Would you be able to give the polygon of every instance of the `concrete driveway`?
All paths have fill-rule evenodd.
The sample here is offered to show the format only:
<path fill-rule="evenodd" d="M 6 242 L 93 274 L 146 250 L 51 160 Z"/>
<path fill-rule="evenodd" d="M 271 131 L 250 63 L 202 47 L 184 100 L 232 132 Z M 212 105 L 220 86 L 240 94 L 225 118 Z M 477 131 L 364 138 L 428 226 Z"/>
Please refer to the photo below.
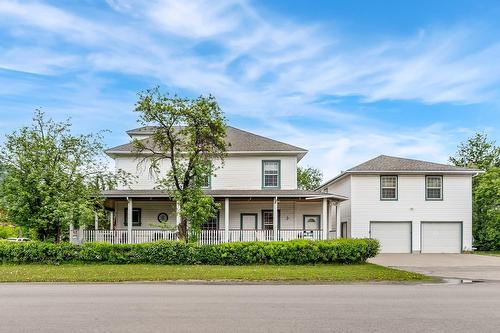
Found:
<path fill-rule="evenodd" d="M 466 254 L 381 254 L 374 258 L 370 259 L 369 262 L 388 267 L 398 268 L 404 270 L 426 274 L 427 275 L 445 278 L 452 278 L 476 280 L 481 280 L 500 281 L 500 257 Z"/>

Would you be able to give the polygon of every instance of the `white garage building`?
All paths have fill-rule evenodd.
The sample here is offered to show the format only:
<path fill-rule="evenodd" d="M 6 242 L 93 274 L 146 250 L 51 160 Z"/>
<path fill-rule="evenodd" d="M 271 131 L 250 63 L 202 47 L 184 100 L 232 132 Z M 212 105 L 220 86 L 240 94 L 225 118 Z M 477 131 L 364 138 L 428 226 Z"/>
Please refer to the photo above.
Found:
<path fill-rule="evenodd" d="M 381 242 L 381 253 L 457 253 L 472 250 L 472 177 L 478 174 L 479 170 L 382 155 L 343 172 L 320 187 L 320 190 L 345 196 L 350 199 L 339 204 L 341 237 L 364 238 L 376 238 Z"/>

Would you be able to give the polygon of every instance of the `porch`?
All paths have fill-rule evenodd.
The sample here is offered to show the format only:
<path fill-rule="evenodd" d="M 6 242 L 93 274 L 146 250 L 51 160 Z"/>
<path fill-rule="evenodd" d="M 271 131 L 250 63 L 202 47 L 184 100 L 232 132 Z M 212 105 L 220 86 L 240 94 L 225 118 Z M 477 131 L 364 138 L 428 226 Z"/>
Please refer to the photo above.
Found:
<path fill-rule="evenodd" d="M 221 207 L 215 219 L 204 223 L 198 237 L 199 244 L 218 244 L 226 242 L 255 241 L 284 241 L 300 239 L 320 240 L 338 238 L 337 231 L 340 231 L 337 204 L 347 198 L 327 193 L 295 190 L 257 191 L 208 191 L 207 195 L 212 195 Z M 72 241 L 76 243 L 95 242 L 109 242 L 115 244 L 129 244 L 150 242 L 160 240 L 178 240 L 177 226 L 180 222 L 177 204 L 160 191 L 142 190 L 105 191 L 108 216 L 107 227 L 103 228 L 103 221 L 99 221 L 96 214 L 95 226 L 93 230 L 72 230 Z"/>

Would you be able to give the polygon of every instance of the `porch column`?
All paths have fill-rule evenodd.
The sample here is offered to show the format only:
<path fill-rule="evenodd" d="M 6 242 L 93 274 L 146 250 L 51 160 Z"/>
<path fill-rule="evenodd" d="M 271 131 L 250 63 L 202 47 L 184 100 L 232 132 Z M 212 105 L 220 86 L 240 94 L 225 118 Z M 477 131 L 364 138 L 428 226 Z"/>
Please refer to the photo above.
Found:
<path fill-rule="evenodd" d="M 225 242 L 229 242 L 229 219 L 230 207 L 229 198 L 225 198 L 224 209 L 224 238 Z"/>
<path fill-rule="evenodd" d="M 96 225 L 94 225 L 96 232 L 99 228 L 99 225 L 98 224 L 99 220 L 97 211 L 95 211 L 94 214 L 94 224 Z"/>
<path fill-rule="evenodd" d="M 114 227 L 114 211 L 110 211 L 109 218 L 110 216 L 110 231 L 113 231 Z"/>
<path fill-rule="evenodd" d="M 278 239 L 278 199 L 279 198 L 275 197 L 273 203 L 273 240 L 277 241 Z"/>
<path fill-rule="evenodd" d="M 129 244 L 133 243 L 132 242 L 132 230 L 133 206 L 133 202 L 131 198 L 127 198 L 128 203 L 127 210 L 127 239 Z"/>
<path fill-rule="evenodd" d="M 322 239 L 325 240 L 328 238 L 328 200 L 327 198 L 323 198 L 322 213 L 321 221 L 322 227 Z"/>
<path fill-rule="evenodd" d="M 341 229 L 340 212 L 340 202 L 336 202 L 336 232 L 337 238 L 340 238 L 341 236 Z"/>
<path fill-rule="evenodd" d="M 180 206 L 180 205 L 177 201 L 176 203 L 176 224 L 177 226 L 181 224 Z"/>

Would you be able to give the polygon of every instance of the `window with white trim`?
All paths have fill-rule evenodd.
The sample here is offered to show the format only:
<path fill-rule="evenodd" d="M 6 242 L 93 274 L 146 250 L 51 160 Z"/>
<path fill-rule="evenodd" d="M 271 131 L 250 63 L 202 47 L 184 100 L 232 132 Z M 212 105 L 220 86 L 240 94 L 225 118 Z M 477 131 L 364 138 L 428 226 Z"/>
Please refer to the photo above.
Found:
<path fill-rule="evenodd" d="M 203 178 L 203 182 L 201 187 L 207 189 L 209 189 L 211 186 L 211 177 L 212 176 L 208 175 L 207 176 Z"/>
<path fill-rule="evenodd" d="M 280 161 L 263 161 L 263 187 L 266 188 L 279 188 L 280 186 Z"/>
<path fill-rule="evenodd" d="M 426 179 L 426 200 L 442 200 L 443 196 L 443 181 L 442 176 L 427 176 Z"/>
<path fill-rule="evenodd" d="M 218 219 L 219 218 L 215 217 L 210 219 L 209 220 L 204 222 L 201 227 L 202 230 L 217 230 L 218 228 Z"/>
<path fill-rule="evenodd" d="M 382 200 L 397 200 L 398 196 L 398 177 L 396 176 L 381 176 L 380 179 L 380 187 L 381 185 L 380 198 Z"/>

